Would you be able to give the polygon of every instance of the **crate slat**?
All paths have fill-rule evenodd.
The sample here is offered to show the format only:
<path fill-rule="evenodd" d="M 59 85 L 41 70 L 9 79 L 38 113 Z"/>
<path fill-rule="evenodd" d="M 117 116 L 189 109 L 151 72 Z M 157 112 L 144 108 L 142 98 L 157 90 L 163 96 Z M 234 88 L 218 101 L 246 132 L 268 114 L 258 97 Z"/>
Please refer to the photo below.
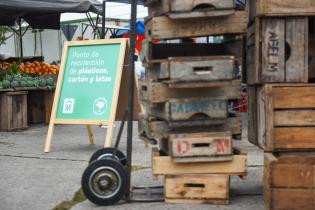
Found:
<path fill-rule="evenodd" d="M 247 154 L 234 155 L 232 161 L 224 162 L 218 162 L 186 163 L 175 163 L 170 156 L 159 156 L 157 152 L 152 152 L 152 171 L 153 175 L 169 175 L 192 174 L 223 174 L 227 175 L 246 176 L 247 174 Z"/>

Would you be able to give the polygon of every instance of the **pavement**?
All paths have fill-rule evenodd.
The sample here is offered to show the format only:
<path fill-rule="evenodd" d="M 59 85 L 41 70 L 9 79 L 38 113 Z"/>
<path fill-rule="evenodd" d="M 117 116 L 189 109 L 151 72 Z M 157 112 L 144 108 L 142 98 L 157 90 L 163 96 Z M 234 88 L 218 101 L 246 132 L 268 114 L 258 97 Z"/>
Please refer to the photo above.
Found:
<path fill-rule="evenodd" d="M 27 130 L 15 132 L 0 132 L 0 210 L 23 210 L 27 209 L 38 210 L 51 210 L 57 205 L 66 200 L 71 200 L 73 196 L 80 188 L 81 176 L 88 163 L 88 161 L 93 152 L 103 147 L 106 129 L 93 126 L 96 143 L 95 145 L 89 145 L 87 132 L 84 126 L 74 126 L 70 125 L 56 126 L 53 138 L 52 147 L 52 151 L 48 154 L 43 152 L 47 131 L 47 125 L 36 125 L 28 128 Z M 75 205 L 71 210 L 91 210 L 110 209 L 114 208 L 117 210 L 144 209 L 149 208 L 153 210 L 163 209 L 184 209 L 245 210 L 263 210 L 262 184 L 263 164 L 263 152 L 258 149 L 247 141 L 247 130 L 244 126 L 242 141 L 237 141 L 233 144 L 248 152 L 248 175 L 244 181 L 237 177 L 232 177 L 231 182 L 231 200 L 230 205 L 172 205 L 161 202 L 157 203 L 129 203 L 127 204 L 122 202 L 115 206 L 103 207 L 97 206 L 87 200 Z M 162 185 L 162 178 L 154 179 L 151 174 L 151 149 L 145 147 L 142 141 L 138 138 L 136 122 L 134 126 L 133 164 L 146 168 L 132 173 L 132 185 Z M 126 148 L 126 128 L 123 133 L 120 148 L 124 152 Z M 115 137 L 118 131 L 118 122 L 113 135 Z M 246 121 L 246 117 L 242 120 Z"/>

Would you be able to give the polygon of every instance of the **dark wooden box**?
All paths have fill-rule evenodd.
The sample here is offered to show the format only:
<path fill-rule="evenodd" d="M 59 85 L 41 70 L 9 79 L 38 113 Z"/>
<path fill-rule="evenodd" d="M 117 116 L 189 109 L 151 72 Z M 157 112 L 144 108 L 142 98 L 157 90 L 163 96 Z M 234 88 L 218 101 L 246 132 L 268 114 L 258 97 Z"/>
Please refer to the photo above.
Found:
<path fill-rule="evenodd" d="M 0 95 L 0 130 L 3 131 L 10 131 L 15 130 L 24 129 L 28 127 L 27 111 L 27 96 L 28 92 L 26 91 L 11 91 L 9 92 L 1 92 Z"/>
<path fill-rule="evenodd" d="M 44 123 L 45 121 L 46 116 L 45 95 L 45 90 L 33 90 L 28 92 L 27 108 L 28 112 L 28 122 L 29 124 L 33 124 Z"/>

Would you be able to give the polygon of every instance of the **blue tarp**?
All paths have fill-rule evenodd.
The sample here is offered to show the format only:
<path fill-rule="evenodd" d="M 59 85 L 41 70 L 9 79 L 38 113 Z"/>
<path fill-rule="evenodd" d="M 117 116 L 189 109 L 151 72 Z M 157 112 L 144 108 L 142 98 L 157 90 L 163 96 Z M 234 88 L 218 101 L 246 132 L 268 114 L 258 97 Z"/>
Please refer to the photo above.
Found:
<path fill-rule="evenodd" d="M 142 20 L 140 20 L 136 22 L 136 33 L 141 35 L 145 35 L 145 30 L 144 21 Z M 118 36 L 121 36 L 125 34 L 129 33 L 130 29 L 130 25 L 122 26 L 127 29 L 124 30 L 124 29 L 117 30 L 119 31 L 115 34 Z"/>

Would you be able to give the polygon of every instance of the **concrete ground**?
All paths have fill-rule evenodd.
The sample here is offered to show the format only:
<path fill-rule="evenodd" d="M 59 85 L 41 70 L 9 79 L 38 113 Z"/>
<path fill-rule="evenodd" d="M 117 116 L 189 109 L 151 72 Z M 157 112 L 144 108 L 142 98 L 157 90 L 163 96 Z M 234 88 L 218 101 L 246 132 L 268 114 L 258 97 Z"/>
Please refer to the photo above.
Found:
<path fill-rule="evenodd" d="M 84 126 L 56 126 L 53 141 L 51 153 L 45 154 L 43 151 L 48 126 L 40 125 L 38 126 L 33 126 L 24 131 L 14 132 L 0 132 L 0 210 L 23 210 L 27 209 L 38 210 L 50 210 L 63 201 L 72 199 L 73 195 L 80 187 L 81 176 L 88 163 L 88 160 L 93 152 L 102 147 L 106 131 L 104 128 L 93 127 L 95 133 L 96 145 L 88 145 L 87 133 Z M 243 135 L 243 140 L 234 143 L 248 152 L 248 169 L 249 173 L 246 180 L 242 180 L 237 177 L 233 177 L 231 183 L 231 204 L 222 206 L 212 205 L 173 205 L 162 203 L 137 203 L 127 204 L 121 203 L 113 208 L 118 209 L 143 209 L 147 208 L 154 209 L 206 209 L 225 210 L 229 209 L 238 210 L 263 210 L 262 183 L 263 157 L 262 152 L 247 142 L 247 132 L 244 128 Z M 150 167 L 151 163 L 150 148 L 145 148 L 142 142 L 137 136 L 137 127 L 134 125 L 134 136 L 133 165 L 146 167 Z M 132 173 L 132 185 L 141 185 L 162 184 L 162 179 L 154 180 L 149 169 L 145 169 Z M 110 209 L 114 207 L 98 207 L 87 200 L 74 206 L 71 210 L 87 210 Z M 126 143 L 126 134 L 124 131 L 120 150 L 125 151 Z M 115 127 L 114 138 L 119 128 Z"/>

